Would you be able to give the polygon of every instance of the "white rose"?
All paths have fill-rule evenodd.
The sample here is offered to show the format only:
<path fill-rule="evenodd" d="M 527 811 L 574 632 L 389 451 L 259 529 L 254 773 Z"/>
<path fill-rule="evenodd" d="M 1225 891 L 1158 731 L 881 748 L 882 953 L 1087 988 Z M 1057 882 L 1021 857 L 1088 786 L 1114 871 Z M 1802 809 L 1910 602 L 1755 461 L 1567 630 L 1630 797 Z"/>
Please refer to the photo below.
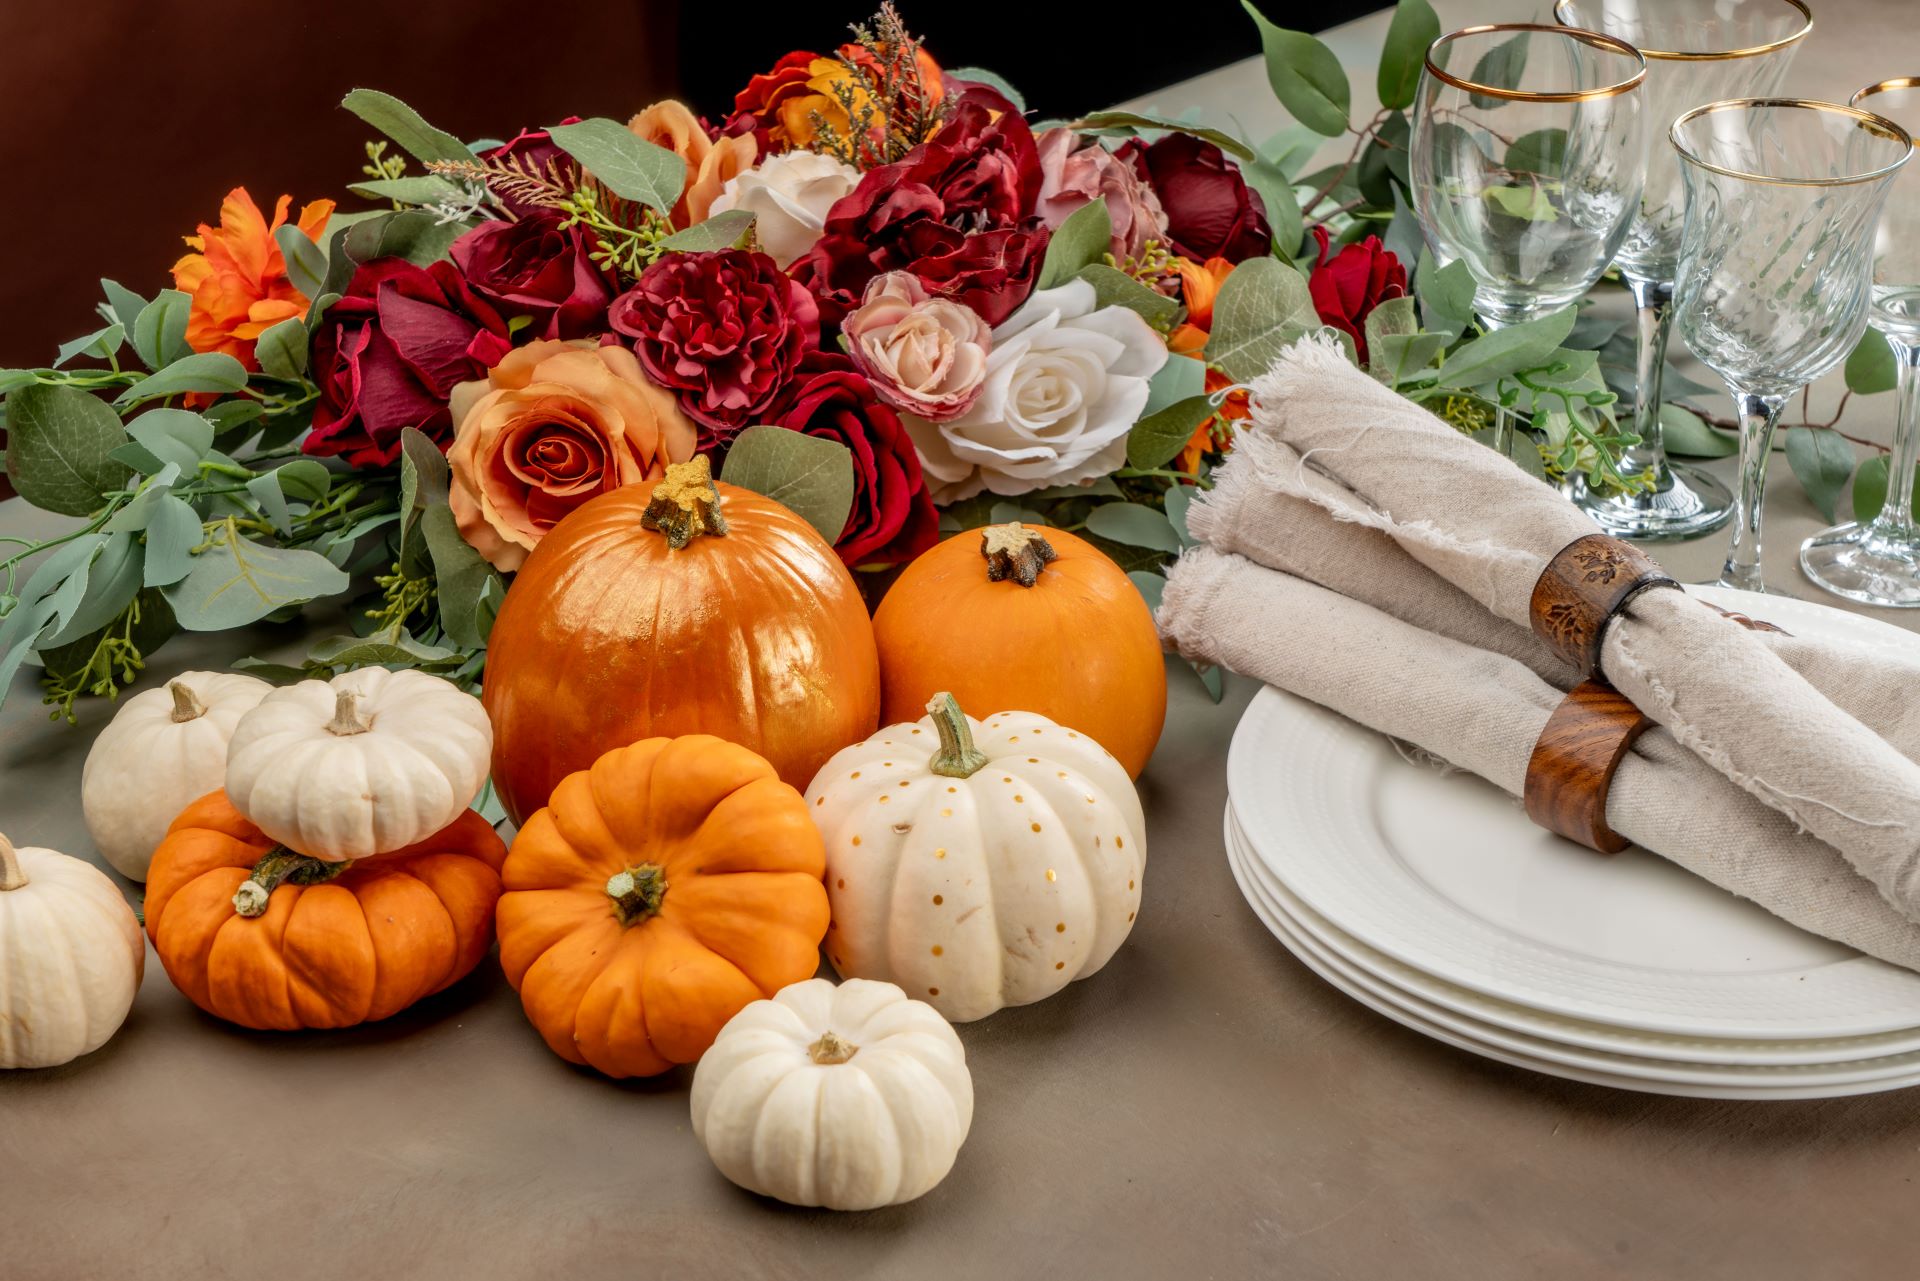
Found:
<path fill-rule="evenodd" d="M 1035 294 L 992 334 L 993 346 L 977 400 L 965 414 L 940 424 L 903 414 L 937 503 L 951 502 L 985 490 L 1014 496 L 1052 485 L 1079 483 L 1109 473 L 1124 464 L 1127 436 L 1148 401 L 1150 379 L 1170 358 L 1165 340 L 1136 313 L 1120 306 L 1097 308 L 1093 286 L 1079 280 Z"/>
<path fill-rule="evenodd" d="M 827 213 L 837 201 L 852 191 L 861 178 L 859 171 L 831 157 L 809 151 L 798 150 L 770 156 L 755 167 L 728 180 L 710 208 L 710 215 L 740 208 L 756 214 L 755 231 L 761 247 L 783 270 L 810 249 L 820 238 Z"/>

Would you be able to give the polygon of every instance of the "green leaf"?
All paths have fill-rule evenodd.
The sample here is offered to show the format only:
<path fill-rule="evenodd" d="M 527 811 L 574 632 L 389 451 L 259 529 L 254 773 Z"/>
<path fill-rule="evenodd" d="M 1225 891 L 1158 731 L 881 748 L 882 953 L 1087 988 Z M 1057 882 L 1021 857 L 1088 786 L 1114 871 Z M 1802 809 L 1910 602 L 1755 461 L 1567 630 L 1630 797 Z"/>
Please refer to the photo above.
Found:
<path fill-rule="evenodd" d="M 1151 611 L 1158 612 L 1166 584 L 1165 575 L 1149 571 L 1132 571 L 1127 576 L 1141 593 Z"/>
<path fill-rule="evenodd" d="M 287 222 L 274 230 L 274 238 L 281 251 L 290 282 L 303 294 L 310 298 L 318 294 L 326 277 L 328 264 L 325 251 L 296 225 Z"/>
<path fill-rule="evenodd" d="M 1481 195 L 1497 211 L 1512 217 L 1532 222 L 1552 223 L 1559 220 L 1560 214 L 1544 187 L 1538 183 L 1520 186 L 1491 186 L 1483 189 Z"/>
<path fill-rule="evenodd" d="M 461 656 L 459 650 L 422 643 L 401 629 L 386 629 L 368 637 L 336 636 L 316 643 L 309 650 L 308 661 L 318 666 L 348 668 L 375 666 L 413 667 L 438 663 Z"/>
<path fill-rule="evenodd" d="M 1242 177 L 1260 197 L 1265 208 L 1274 243 L 1283 258 L 1291 260 L 1298 254 L 1305 235 L 1304 217 L 1292 182 L 1282 169 L 1264 160 L 1256 159 L 1241 166 Z"/>
<path fill-rule="evenodd" d="M 845 446 L 785 428 L 763 425 L 749 427 L 735 439 L 724 465 L 723 480 L 780 502 L 801 516 L 829 543 L 835 543 L 846 528 L 854 496 L 854 475 L 851 455 Z"/>
<path fill-rule="evenodd" d="M 1251 146 L 1229 133 L 1192 121 L 1151 113 L 1110 110 L 1091 113 L 1076 122 L 1075 128 L 1083 133 L 1130 134 L 1165 131 L 1187 134 L 1211 143 L 1239 161 L 1246 162 L 1254 160 L 1257 154 Z"/>
<path fill-rule="evenodd" d="M 143 400 L 194 392 L 229 394 L 243 390 L 247 384 L 247 370 L 234 356 L 220 352 L 192 353 L 176 360 L 123 391 L 115 403 L 124 407 Z"/>
<path fill-rule="evenodd" d="M 1473 70 L 1466 79 L 1479 84 L 1503 88 L 1518 86 L 1527 60 L 1529 33 L 1524 31 L 1490 49 L 1478 59 Z M 1481 111 L 1495 109 L 1507 105 L 1504 99 L 1470 92 L 1469 102 Z"/>
<path fill-rule="evenodd" d="M 255 476 L 245 484 L 246 491 L 256 501 L 276 532 L 284 536 L 291 533 L 291 516 L 284 491 L 277 477 L 270 473 Z"/>
<path fill-rule="evenodd" d="M 110 279 L 103 278 L 100 283 L 112 314 L 111 318 L 121 324 L 129 334 L 133 331 L 139 314 L 148 304 L 148 300 Z"/>
<path fill-rule="evenodd" d="M 1111 503 L 1094 508 L 1086 517 L 1085 528 L 1090 532 L 1117 543 L 1171 553 L 1182 550 L 1179 536 L 1164 513 L 1147 506 L 1131 503 Z"/>
<path fill-rule="evenodd" d="M 1560 175 L 1564 162 L 1567 144 L 1567 130 L 1560 128 L 1546 128 L 1522 134 L 1508 146 L 1503 166 L 1516 173 L 1555 176 Z"/>
<path fill-rule="evenodd" d="M 75 357 L 84 354 L 104 361 L 120 348 L 125 338 L 126 330 L 122 324 L 115 322 L 89 334 L 60 345 L 52 367 L 59 368 Z"/>
<path fill-rule="evenodd" d="M 171 494 L 173 486 L 180 480 L 181 470 L 177 465 L 168 464 L 162 466 L 149 482 L 143 485 L 133 498 L 117 510 L 101 528 L 107 533 L 144 531 L 160 501 Z"/>
<path fill-rule="evenodd" d="M 961 80 L 985 85 L 1004 96 L 1023 114 L 1027 109 L 1025 99 L 1009 82 L 994 72 L 978 67 L 945 68 L 942 73 L 943 80 Z"/>
<path fill-rule="evenodd" d="M 342 294 L 357 265 L 384 257 L 400 257 L 418 266 L 428 266 L 444 257 L 453 241 L 467 229 L 461 222 L 443 223 L 436 214 L 421 209 L 381 214 L 348 227 L 335 242 L 337 254 L 330 255 L 328 273 L 321 290 L 326 294 Z"/>
<path fill-rule="evenodd" d="M 988 515 L 988 523 L 997 525 L 1017 522 L 1030 525 L 1045 526 L 1049 523 L 1043 514 L 1018 502 L 1004 500 L 993 503 Z"/>
<path fill-rule="evenodd" d="M 1852 446 L 1831 429 L 1794 427 L 1785 432 L 1785 452 L 1792 470 L 1816 508 L 1829 523 L 1836 522 L 1839 497 L 1848 480 L 1854 473 L 1856 461 Z"/>
<path fill-rule="evenodd" d="M 1550 315 L 1502 329 L 1493 330 L 1458 347 L 1445 358 L 1438 381 L 1445 386 L 1467 388 L 1480 386 L 1521 371 L 1537 368 L 1548 363 L 1570 331 L 1577 315 L 1577 308 L 1569 307 Z"/>
<path fill-rule="evenodd" d="M 1267 372 L 1282 351 L 1292 342 L 1321 324 L 1304 279 L 1291 267 L 1271 257 L 1246 260 L 1226 279 L 1216 299 L 1206 358 L 1236 381 L 1247 382 Z"/>
<path fill-rule="evenodd" d="M 277 323 L 261 333 L 256 343 L 255 355 L 262 371 L 270 376 L 290 380 L 296 380 L 307 371 L 309 356 L 309 334 L 303 318 L 295 316 Z"/>
<path fill-rule="evenodd" d="M 1716 430 L 1697 414 L 1678 404 L 1667 402 L 1660 407 L 1660 419 L 1664 448 L 1671 454 L 1696 458 L 1712 458 L 1729 456 L 1737 452 L 1739 443 L 1733 435 Z"/>
<path fill-rule="evenodd" d="M 112 534 L 101 543 L 91 565 L 85 585 L 65 623 L 39 642 L 42 647 L 62 645 L 97 631 L 119 616 L 141 589 L 143 550 L 139 537 L 130 533 Z"/>
<path fill-rule="evenodd" d="M 430 206 L 449 201 L 463 201 L 466 195 L 459 185 L 443 177 L 429 174 L 371 181 L 349 184 L 348 190 L 369 199 L 395 201 L 405 205 Z"/>
<path fill-rule="evenodd" d="M 1377 80 L 1378 96 L 1383 107 L 1403 110 L 1413 104 L 1428 47 L 1441 35 L 1440 21 L 1427 0 L 1400 0 L 1391 22 L 1381 56 Z"/>
<path fill-rule="evenodd" d="M 6 472 L 19 496 L 37 508 L 69 516 L 88 516 L 101 506 L 103 493 L 123 487 L 130 475 L 129 469 L 110 456 L 128 438 L 118 416 L 100 399 L 71 387 L 37 384 L 15 390 L 6 400 L 8 438 Z"/>
<path fill-rule="evenodd" d="M 1180 452 L 1198 426 L 1215 413 L 1209 397 L 1201 395 L 1182 400 L 1141 418 L 1131 429 L 1127 439 L 1127 462 L 1135 468 L 1150 469 L 1162 467 Z"/>
<path fill-rule="evenodd" d="M 1149 396 L 1141 412 L 1143 416 L 1154 413 L 1178 401 L 1202 394 L 1205 384 L 1205 366 L 1202 361 L 1184 357 L 1170 357 L 1149 380 Z"/>
<path fill-rule="evenodd" d="M 419 521 L 434 567 L 440 620 L 449 640 L 465 649 L 475 649 L 485 645 L 497 607 L 483 608 L 491 597 L 489 585 L 501 582 L 498 572 L 460 535 L 454 515 L 446 503 L 429 507 Z"/>
<path fill-rule="evenodd" d="M 1457 260 L 1442 267 L 1438 266 L 1429 250 L 1422 253 L 1416 273 L 1415 289 L 1425 329 L 1454 337 L 1466 331 L 1472 320 L 1475 283 L 1470 270 L 1464 261 Z"/>
<path fill-rule="evenodd" d="M 1185 484 L 1177 483 L 1170 486 L 1163 495 L 1164 508 L 1168 519 L 1184 547 L 1193 545 L 1195 541 L 1189 531 L 1186 517 L 1197 489 Z"/>
<path fill-rule="evenodd" d="M 1096 262 L 1081 269 L 1076 277 L 1094 285 L 1097 307 L 1122 306 L 1137 313 L 1157 328 L 1164 330 L 1179 312 L 1180 304 L 1175 300 L 1157 292 L 1126 273 L 1103 262 Z"/>
<path fill-rule="evenodd" d="M 1854 479 L 1852 502 L 1854 518 L 1857 522 L 1866 523 L 1878 516 L 1886 501 L 1890 471 L 1890 461 L 1888 455 L 1874 455 L 1861 463 Z M 1916 483 L 1914 501 L 1910 504 L 1916 520 L 1920 520 L 1920 484 Z M 1916 468 L 1916 481 L 1920 483 L 1920 469 Z"/>
<path fill-rule="evenodd" d="M 1099 262 L 1109 250 L 1112 233 L 1111 222 L 1104 197 L 1093 200 L 1070 215 L 1053 233 L 1048 243 L 1037 289 L 1050 289 L 1065 284 L 1086 267 Z"/>
<path fill-rule="evenodd" d="M 148 519 L 145 528 L 146 550 L 144 564 L 144 587 L 169 587 L 185 577 L 193 565 L 192 550 L 204 537 L 201 518 L 191 505 L 174 495 L 166 494 L 161 497 Z"/>
<path fill-rule="evenodd" d="M 1897 361 L 1885 337 L 1879 330 L 1870 328 L 1865 332 L 1845 363 L 1844 374 L 1847 387 L 1857 394 L 1873 394 L 1893 390 L 1897 385 Z"/>
<path fill-rule="evenodd" d="M 310 503 L 320 502 L 330 492 L 334 474 L 318 459 L 302 458 L 285 463 L 272 473 L 289 499 Z"/>
<path fill-rule="evenodd" d="M 342 100 L 341 105 L 390 139 L 419 161 L 472 161 L 476 158 L 471 150 L 456 137 L 427 123 L 417 112 L 399 99 L 380 91 L 354 88 Z"/>
<path fill-rule="evenodd" d="M 351 579 L 320 554 L 305 550 L 274 548 L 238 537 L 229 523 L 210 548 L 196 556 L 187 575 L 164 592 L 182 628 L 191 631 L 224 631 L 250 624 L 286 607 L 345 592 Z"/>
<path fill-rule="evenodd" d="M 1382 210 L 1393 208 L 1396 179 L 1401 188 L 1409 185 L 1408 161 L 1410 156 L 1411 126 L 1404 112 L 1394 111 L 1381 125 L 1374 136 L 1362 149 L 1356 173 L 1356 184 L 1368 204 Z"/>
<path fill-rule="evenodd" d="M 571 124 L 550 127 L 552 141 L 617 196 L 644 204 L 663 214 L 671 211 L 682 195 L 686 179 L 686 162 L 673 152 L 638 138 L 623 124 L 607 118 L 591 118 Z"/>
<path fill-rule="evenodd" d="M 450 468 L 438 446 L 422 432 L 408 426 L 401 433 L 401 470 L 399 503 L 400 525 L 398 537 L 400 561 L 403 569 L 414 574 L 423 573 L 431 562 L 424 540 L 413 536 L 417 523 L 427 509 L 448 503 L 450 488 Z"/>
<path fill-rule="evenodd" d="M 1344 134 L 1349 126 L 1351 86 L 1335 54 L 1323 42 L 1303 32 L 1281 28 L 1268 21 L 1249 0 L 1242 0 L 1243 6 L 1254 19 L 1261 35 L 1269 81 L 1280 102 L 1300 123 L 1327 137 Z"/>
<path fill-rule="evenodd" d="M 137 314 L 132 331 L 134 347 L 141 360 L 148 368 L 157 370 L 178 360 L 190 353 L 185 337 L 191 306 L 191 296 L 179 290 L 163 290 Z"/>
<path fill-rule="evenodd" d="M 662 248 L 679 252 L 709 252 L 733 247 L 740 242 L 754 222 L 755 214 L 746 210 L 729 210 L 713 215 L 706 220 L 664 238 L 657 243 Z"/>
<path fill-rule="evenodd" d="M 1432 372 L 1435 359 L 1444 351 L 1448 340 L 1446 335 L 1435 333 L 1387 334 L 1377 338 L 1369 337 L 1370 372 L 1386 385 L 1396 388 L 1418 376 L 1424 376 Z"/>
<path fill-rule="evenodd" d="M 190 476 L 196 474 L 200 463 L 212 449 L 215 432 L 213 423 L 200 414 L 173 408 L 155 408 L 141 414 L 126 425 L 127 434 L 162 462 L 176 464 L 182 473 Z"/>
<path fill-rule="evenodd" d="M 1396 386 L 1400 378 L 1381 364 L 1383 340 L 1390 337 L 1410 337 L 1417 334 L 1419 326 L 1415 300 L 1409 295 L 1380 301 L 1368 315 L 1365 322 L 1365 334 L 1371 359 L 1370 371 L 1389 386 Z M 1397 354 L 1404 360 L 1406 353 L 1404 344 Z"/>

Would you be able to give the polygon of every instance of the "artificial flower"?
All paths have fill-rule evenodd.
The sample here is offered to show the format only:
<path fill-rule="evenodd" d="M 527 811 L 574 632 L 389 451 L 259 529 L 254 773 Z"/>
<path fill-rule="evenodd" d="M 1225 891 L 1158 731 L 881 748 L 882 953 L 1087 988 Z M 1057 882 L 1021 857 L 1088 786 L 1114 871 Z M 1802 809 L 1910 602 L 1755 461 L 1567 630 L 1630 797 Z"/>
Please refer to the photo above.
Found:
<path fill-rule="evenodd" d="M 527 129 L 499 146 L 480 153 L 480 159 L 487 161 L 507 161 L 525 173 L 571 186 L 578 181 L 578 167 L 571 157 L 554 142 L 547 129 Z M 529 204 L 509 190 L 494 193 L 514 217 L 524 217 L 538 211 L 542 206 Z M 578 116 L 570 116 L 559 123 L 572 124 L 580 122 Z"/>
<path fill-rule="evenodd" d="M 1150 145 L 1132 138 L 1115 153 L 1134 166 L 1136 175 L 1151 186 L 1166 216 L 1169 249 L 1195 261 L 1219 256 L 1235 262 L 1272 253 L 1272 236 L 1261 197 L 1249 188 L 1240 172 L 1215 144 L 1185 133 L 1170 133 Z"/>
<path fill-rule="evenodd" d="M 867 286 L 861 305 L 844 319 L 842 328 L 850 358 L 884 401 L 935 423 L 964 414 L 978 396 L 992 344 L 990 327 L 980 315 L 964 305 L 932 294 L 918 278 L 903 271 L 875 277 Z"/>
<path fill-rule="evenodd" d="M 244 187 L 235 187 L 222 202 L 219 227 L 200 224 L 196 234 L 183 239 L 194 252 L 182 256 L 171 268 L 176 287 L 191 297 L 185 341 L 196 352 L 224 352 L 255 369 L 254 346 L 258 336 L 273 325 L 306 312 L 310 301 L 289 279 L 284 258 L 273 233 L 286 223 L 291 197 L 280 196 L 270 224 Z M 316 200 L 302 207 L 296 226 L 309 240 L 320 243 L 335 205 L 331 200 Z"/>
<path fill-rule="evenodd" d="M 1111 227 L 1109 251 L 1118 261 L 1138 260 L 1149 242 L 1161 240 L 1166 235 L 1165 214 L 1152 190 L 1129 165 L 1096 140 L 1084 139 L 1072 129 L 1058 126 L 1039 135 L 1036 144 L 1042 178 L 1035 211 L 1049 227 L 1057 230 L 1071 215 L 1095 199 L 1104 198 Z"/>
<path fill-rule="evenodd" d="M 819 309 L 808 291 L 784 275 L 767 255 L 735 249 L 712 252 L 666 254 L 649 267 L 632 289 L 615 300 L 608 316 L 614 330 L 632 339 L 635 352 L 650 378 L 677 393 L 687 414 L 705 427 L 703 447 L 719 445 L 764 414 L 780 397 L 804 355 L 818 347 Z"/>
<path fill-rule="evenodd" d="M 685 177 L 681 196 L 670 213 L 670 221 L 675 228 L 684 228 L 699 220 L 689 218 L 688 196 L 714 145 L 697 116 L 681 102 L 669 99 L 652 104 L 633 116 L 628 123 L 629 131 L 642 140 L 659 146 L 680 156 L 685 164 Z"/>
<path fill-rule="evenodd" d="M 414 426 L 444 446 L 451 432 L 449 397 L 457 384 L 481 377 L 511 349 L 507 320 L 470 289 L 452 262 L 439 261 L 424 269 L 398 258 L 382 258 L 358 266 L 343 295 L 326 312 L 312 339 L 311 372 L 319 393 L 304 451 L 313 456 L 343 456 L 355 467 L 385 466 L 399 457 L 401 430 Z"/>
<path fill-rule="evenodd" d="M 857 170 L 832 157 L 808 151 L 795 151 L 773 156 L 728 181 L 709 209 L 709 215 L 739 208 L 755 214 L 754 231 L 760 246 L 783 270 L 820 240 L 827 212 L 859 183 L 861 175 Z"/>
<path fill-rule="evenodd" d="M 1320 319 L 1352 337 L 1359 362 L 1364 368 L 1370 358 L 1365 333 L 1366 318 L 1381 301 L 1407 295 L 1407 273 L 1395 253 L 1384 248 L 1378 236 L 1368 236 L 1364 241 L 1347 245 L 1329 260 L 1330 238 L 1324 227 L 1316 225 L 1312 230 L 1319 247 L 1318 263 L 1308 279 L 1309 291 Z"/>
<path fill-rule="evenodd" d="M 714 203 L 722 194 L 727 183 L 754 167 L 760 153 L 759 145 L 751 133 L 737 136 L 724 136 L 716 140 L 683 195 L 689 226 L 703 222 L 710 216 Z"/>
<path fill-rule="evenodd" d="M 670 394 L 648 382 L 631 351 L 586 340 L 570 342 L 541 340 L 510 352 L 482 379 L 455 387 L 451 401 L 457 432 L 448 456 L 452 477 L 449 500 L 460 534 L 485 558 L 504 573 L 517 570 L 548 530 L 580 505 L 614 488 L 660 478 L 667 464 L 686 460 L 694 454 L 697 434 Z"/>
<path fill-rule="evenodd" d="M 1187 319 L 1169 334 L 1168 344 L 1171 354 L 1205 361 L 1204 349 L 1209 339 L 1214 305 L 1219 291 L 1236 266 L 1223 258 L 1208 259 L 1204 264 L 1176 257 L 1173 264 L 1181 282 L 1182 296 L 1188 311 Z M 1184 473 L 1196 474 L 1203 455 L 1220 450 L 1231 429 L 1227 424 L 1249 417 L 1248 392 L 1243 389 L 1228 391 L 1233 381 L 1217 368 L 1207 368 L 1203 388 L 1209 396 L 1224 393 L 1217 412 L 1197 426 L 1173 464 Z"/>
<path fill-rule="evenodd" d="M 730 136 L 752 134 L 763 153 L 785 151 L 792 145 L 781 123 L 783 105 L 791 98 L 808 94 L 813 65 L 820 55 L 809 51 L 792 51 L 782 56 L 769 71 L 755 75 L 736 96 L 732 115 L 723 132 Z"/>
<path fill-rule="evenodd" d="M 845 527 L 834 546 L 848 567 L 884 566 L 908 562 L 938 541 L 938 517 L 924 480 L 916 450 L 896 411 L 878 399 L 875 387 L 842 355 L 818 351 L 809 356 L 774 424 L 844 445 L 851 454 L 855 483 L 853 504 Z"/>
<path fill-rule="evenodd" d="M 548 339 L 569 339 L 601 333 L 614 286 L 590 256 L 591 235 L 579 226 L 567 227 L 560 211 L 536 208 L 514 222 L 489 220 L 455 239 L 448 254 L 474 290 L 510 318 L 526 317 L 531 336 Z"/>
<path fill-rule="evenodd" d="M 1169 358 L 1164 340 L 1136 313 L 1120 306 L 1099 307 L 1093 285 L 1077 279 L 1057 288 L 1039 291 L 1005 324 L 995 329 L 984 384 L 971 410 L 941 425 L 910 417 L 907 421 L 939 503 L 949 502 L 985 490 L 1013 496 L 1051 485 L 1073 484 L 1105 475 L 1124 463 L 1127 436 L 1148 401 L 1150 379 Z"/>

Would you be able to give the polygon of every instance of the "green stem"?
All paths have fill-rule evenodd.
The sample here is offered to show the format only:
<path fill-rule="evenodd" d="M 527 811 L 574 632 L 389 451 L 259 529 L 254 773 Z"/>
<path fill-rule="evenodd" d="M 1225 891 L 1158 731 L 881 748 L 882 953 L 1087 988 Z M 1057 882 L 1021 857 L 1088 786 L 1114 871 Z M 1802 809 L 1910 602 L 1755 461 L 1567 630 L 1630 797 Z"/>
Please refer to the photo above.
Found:
<path fill-rule="evenodd" d="M 934 695 L 926 706 L 940 739 L 940 748 L 929 764 L 930 771 L 939 776 L 958 779 L 968 778 L 986 766 L 989 758 L 975 746 L 967 719 L 953 695 L 944 691 Z"/>
<path fill-rule="evenodd" d="M 266 913 L 273 891 L 283 883 L 302 885 L 318 885 L 336 878 L 353 865 L 352 860 L 329 862 L 295 852 L 283 846 L 275 846 L 257 862 L 249 879 L 239 887 L 232 899 L 236 911 L 241 917 L 254 918 Z"/>

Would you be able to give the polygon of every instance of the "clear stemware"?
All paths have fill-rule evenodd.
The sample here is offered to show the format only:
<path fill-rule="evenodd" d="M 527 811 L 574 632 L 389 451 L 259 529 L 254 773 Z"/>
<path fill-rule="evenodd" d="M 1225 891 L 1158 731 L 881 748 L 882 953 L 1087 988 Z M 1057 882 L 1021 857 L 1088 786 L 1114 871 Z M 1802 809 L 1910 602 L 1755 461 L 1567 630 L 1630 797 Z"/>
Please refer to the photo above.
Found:
<path fill-rule="evenodd" d="M 1685 199 L 1679 159 L 1669 146 L 1651 147 L 1640 208 L 1616 261 L 1635 301 L 1637 320 L 1636 386 L 1633 427 L 1641 442 L 1623 451 L 1621 473 L 1651 477 L 1650 487 L 1625 494 L 1591 490 L 1578 472 L 1569 478 L 1568 495 L 1611 534 L 1642 539 L 1673 539 L 1700 536 L 1724 525 L 1732 510 L 1729 487 L 1705 470 L 1669 462 L 1660 421 L 1661 391 Z M 1813 27 L 1812 15 L 1803 0 L 1557 0 L 1553 13 L 1561 24 L 1603 32 L 1634 44 L 1649 62 L 1644 92 L 1654 127 L 1662 129 L 1691 107 L 1737 95 L 1767 97 L 1776 94 L 1800 43 Z"/>
<path fill-rule="evenodd" d="M 1693 109 L 1673 123 L 1669 136 L 1680 158 L 1687 197 L 1675 298 L 1675 320 L 1687 345 L 1730 388 L 1741 425 L 1740 474 L 1729 553 L 1719 583 L 1762 592 L 1761 521 L 1766 466 L 1779 413 L 1787 398 L 1846 358 L 1867 327 L 1876 225 L 1894 177 L 1912 154 L 1912 138 L 1894 122 L 1861 109 L 1798 99 L 1728 99 Z"/>
<path fill-rule="evenodd" d="M 1801 546 L 1801 568 L 1818 586 L 1846 598 L 1882 607 L 1920 608 L 1920 534 L 1912 510 L 1916 462 L 1920 460 L 1920 166 L 1909 165 L 1895 181 L 1894 193 L 1882 215 L 1876 240 L 1870 323 L 1884 334 L 1897 360 L 1899 404 L 1884 505 L 1872 520 L 1841 525 L 1811 537 Z M 1854 95 L 1851 104 L 1897 121 L 1911 133 L 1920 128 L 1920 76 L 1876 83 Z"/>

